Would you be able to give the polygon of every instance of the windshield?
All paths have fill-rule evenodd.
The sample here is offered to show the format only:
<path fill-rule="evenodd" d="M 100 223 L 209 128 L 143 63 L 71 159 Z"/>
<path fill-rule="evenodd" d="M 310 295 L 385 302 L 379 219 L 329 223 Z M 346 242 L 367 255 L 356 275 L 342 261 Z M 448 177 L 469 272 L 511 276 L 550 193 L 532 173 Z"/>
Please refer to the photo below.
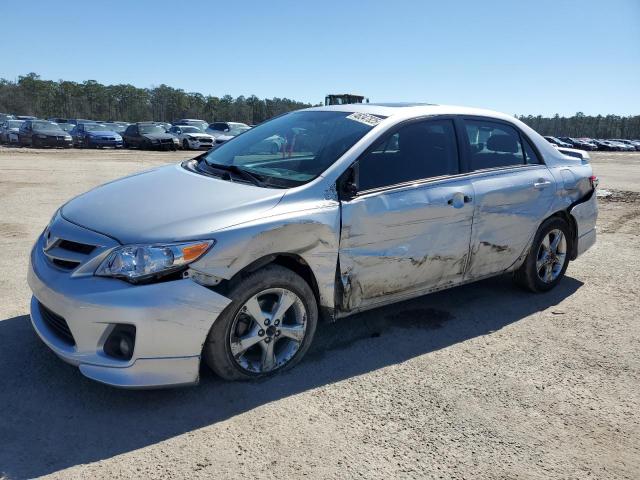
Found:
<path fill-rule="evenodd" d="M 108 128 L 104 125 L 100 124 L 84 124 L 84 130 L 87 131 L 107 131 L 111 129 L 109 128 Z"/>
<path fill-rule="evenodd" d="M 230 132 L 226 132 L 227 135 L 232 136 L 236 136 L 248 130 L 250 130 L 250 127 L 246 126 L 232 126 L 229 131 Z"/>
<path fill-rule="evenodd" d="M 57 123 L 45 121 L 38 121 L 32 123 L 33 130 L 61 130 L 60 126 Z"/>
<path fill-rule="evenodd" d="M 73 124 L 67 123 L 58 124 L 60 125 L 58 126 L 63 130 L 67 132 L 68 132 L 75 128 L 75 125 Z"/>
<path fill-rule="evenodd" d="M 199 128 L 192 126 L 180 126 L 182 133 L 202 133 L 202 129 L 201 131 Z"/>
<path fill-rule="evenodd" d="M 140 125 L 139 126 L 139 132 L 142 134 L 161 134 L 166 133 L 166 130 L 164 126 L 155 124 L 142 124 Z"/>
<path fill-rule="evenodd" d="M 227 166 L 236 166 L 264 178 L 265 182 L 291 186 L 302 184 L 318 176 L 377 124 L 382 118 L 364 114 L 351 114 L 347 112 L 319 111 L 299 111 L 280 116 L 249 130 L 205 154 L 204 158 L 209 165 L 221 164 Z"/>
<path fill-rule="evenodd" d="M 7 122 L 7 127 L 10 128 L 18 128 L 22 125 L 23 121 L 15 120 L 11 120 Z"/>

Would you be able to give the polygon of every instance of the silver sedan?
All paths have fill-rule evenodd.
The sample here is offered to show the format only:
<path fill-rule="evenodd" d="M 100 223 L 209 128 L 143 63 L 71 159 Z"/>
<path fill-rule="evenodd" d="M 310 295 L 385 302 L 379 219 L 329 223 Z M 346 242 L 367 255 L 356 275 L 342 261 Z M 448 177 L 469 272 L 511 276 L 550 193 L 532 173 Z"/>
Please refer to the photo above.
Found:
<path fill-rule="evenodd" d="M 285 370 L 300 361 L 312 342 L 320 317 L 333 320 L 369 309 L 509 272 L 521 286 L 532 292 L 546 292 L 560 283 L 569 264 L 594 244 L 596 237 L 596 183 L 587 152 L 571 151 L 569 157 L 514 117 L 486 110 L 420 104 L 366 105 L 316 107 L 284 115 L 262 124 L 189 161 L 160 168 L 112 182 L 72 199 L 60 208 L 34 244 L 27 278 L 32 290 L 31 321 L 39 336 L 60 358 L 76 366 L 89 378 L 118 387 L 144 388 L 198 383 L 201 359 L 224 379 L 253 379 Z M 272 138 L 279 138 L 278 149 L 270 148 Z"/>

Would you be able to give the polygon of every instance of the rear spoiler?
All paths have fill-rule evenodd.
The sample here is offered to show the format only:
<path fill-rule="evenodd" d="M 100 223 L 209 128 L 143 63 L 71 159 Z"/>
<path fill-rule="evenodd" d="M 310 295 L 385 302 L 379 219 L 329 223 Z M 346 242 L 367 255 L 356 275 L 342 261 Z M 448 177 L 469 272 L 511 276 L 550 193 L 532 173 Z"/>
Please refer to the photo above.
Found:
<path fill-rule="evenodd" d="M 583 163 L 590 163 L 590 154 L 586 151 L 577 149 L 561 147 L 556 147 L 557 150 L 564 155 L 582 160 Z"/>

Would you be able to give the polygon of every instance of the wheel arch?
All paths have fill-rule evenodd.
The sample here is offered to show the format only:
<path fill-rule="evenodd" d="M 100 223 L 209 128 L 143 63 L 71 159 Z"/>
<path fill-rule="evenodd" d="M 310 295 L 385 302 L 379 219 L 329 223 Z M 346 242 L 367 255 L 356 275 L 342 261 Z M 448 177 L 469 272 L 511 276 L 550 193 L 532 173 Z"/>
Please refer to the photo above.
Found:
<path fill-rule="evenodd" d="M 322 305 L 319 285 L 315 274 L 312 268 L 306 260 L 300 254 L 280 252 L 267 255 L 255 260 L 238 271 L 228 280 L 221 282 L 219 289 L 224 291 L 234 282 L 242 278 L 248 274 L 261 269 L 269 265 L 278 265 L 292 271 L 304 279 L 312 291 L 321 317 L 333 319 L 333 309 Z"/>

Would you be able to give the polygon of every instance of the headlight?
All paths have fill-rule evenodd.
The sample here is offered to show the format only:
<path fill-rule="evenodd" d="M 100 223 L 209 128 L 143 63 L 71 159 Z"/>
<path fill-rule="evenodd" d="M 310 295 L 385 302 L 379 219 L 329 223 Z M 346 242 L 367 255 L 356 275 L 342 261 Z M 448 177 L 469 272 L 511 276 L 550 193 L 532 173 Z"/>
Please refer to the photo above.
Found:
<path fill-rule="evenodd" d="M 46 139 L 47 137 L 46 135 L 39 134 L 38 133 L 37 138 L 43 139 Z"/>
<path fill-rule="evenodd" d="M 119 135 L 115 135 L 115 137 L 114 137 L 116 141 L 121 141 L 122 139 L 123 138 Z"/>
<path fill-rule="evenodd" d="M 173 138 L 173 142 L 177 144 L 181 143 L 180 142 L 178 138 L 174 137 Z"/>
<path fill-rule="evenodd" d="M 165 275 L 176 271 L 196 260 L 206 253 L 215 242 L 211 240 L 205 241 L 160 245 L 130 245 L 117 248 L 105 259 L 95 272 L 96 276 L 103 276 L 121 278 L 133 282 L 156 276 Z"/>
<path fill-rule="evenodd" d="M 150 139 L 151 143 L 159 143 L 159 139 L 155 138 L 151 138 L 153 139 Z"/>
<path fill-rule="evenodd" d="M 63 138 L 65 138 L 65 140 L 72 140 L 72 137 L 69 135 L 67 135 Z"/>

